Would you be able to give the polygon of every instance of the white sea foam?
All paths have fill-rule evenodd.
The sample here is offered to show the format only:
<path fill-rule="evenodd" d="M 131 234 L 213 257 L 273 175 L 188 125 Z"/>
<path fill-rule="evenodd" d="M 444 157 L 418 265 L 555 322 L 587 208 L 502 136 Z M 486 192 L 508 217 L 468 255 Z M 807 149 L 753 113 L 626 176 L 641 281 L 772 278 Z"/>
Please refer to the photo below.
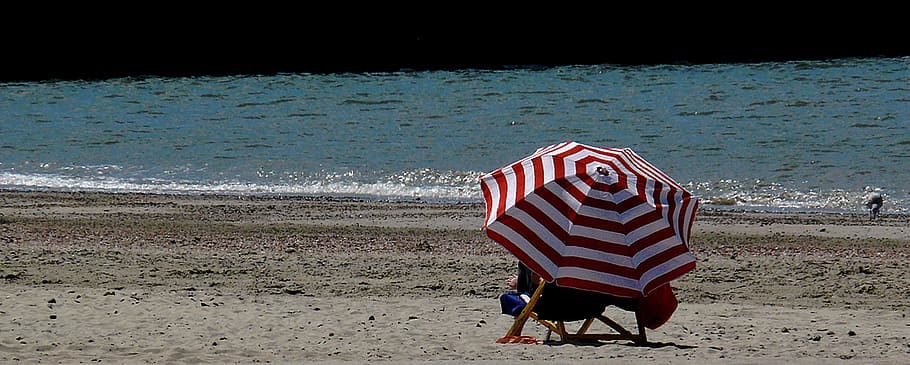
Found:
<path fill-rule="evenodd" d="M 323 195 L 405 199 L 416 199 L 458 201 L 478 201 L 480 197 L 479 183 L 471 185 L 420 184 L 416 185 L 392 180 L 368 183 L 333 179 L 329 181 L 307 181 L 291 184 L 262 184 L 231 181 L 204 182 L 153 180 L 130 180 L 101 176 L 87 178 L 45 174 L 0 173 L 0 188 L 7 189 L 30 190 L 75 191 L 128 192 L 205 194 L 210 193 L 236 194 Z"/>
<path fill-rule="evenodd" d="M 319 195 L 385 199 L 470 202 L 481 202 L 482 198 L 479 184 L 474 173 L 446 173 L 424 170 L 389 175 L 377 181 L 362 181 L 364 177 L 349 173 L 321 174 L 304 179 L 299 178 L 292 183 L 255 183 L 232 181 L 176 181 L 157 179 L 127 179 L 100 175 L 84 177 L 75 177 L 56 174 L 25 174 L 0 172 L 0 188 L 20 190 L 81 191 L 166 193 L 205 194 L 209 193 L 228 194 Z M 690 183 L 685 186 L 698 196 L 703 206 L 752 210 L 789 210 L 851 212 L 863 211 L 862 188 L 855 191 L 834 190 L 828 191 L 801 191 L 785 188 L 777 184 L 751 185 L 728 180 L 711 183 Z M 907 207 L 910 201 L 907 196 L 889 196 L 887 194 L 886 213 L 908 213 Z"/>

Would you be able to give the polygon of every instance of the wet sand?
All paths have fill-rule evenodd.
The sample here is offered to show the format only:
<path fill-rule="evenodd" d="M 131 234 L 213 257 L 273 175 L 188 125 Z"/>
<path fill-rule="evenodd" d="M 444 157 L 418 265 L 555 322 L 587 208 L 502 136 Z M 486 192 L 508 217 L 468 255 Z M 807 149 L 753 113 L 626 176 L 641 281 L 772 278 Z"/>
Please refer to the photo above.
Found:
<path fill-rule="evenodd" d="M 681 305 L 667 324 L 648 333 L 651 346 L 634 346 L 624 340 L 583 345 L 548 342 L 541 345 L 495 344 L 508 328 L 512 318 L 499 313 L 498 295 L 506 291 L 504 280 L 515 268 L 514 258 L 479 230 L 484 213 L 483 204 L 443 204 L 412 202 L 378 202 L 317 197 L 276 197 L 18 192 L 0 193 L 0 363 L 329 363 L 644 363 L 820 363 L 910 364 L 910 259 L 910 224 L 906 215 L 886 215 L 871 223 L 865 214 L 763 213 L 703 209 L 698 215 L 690 245 L 698 258 L 697 269 L 672 283 Z M 544 339 L 547 333 L 538 325 L 527 325 L 525 334 Z M 631 313 L 615 311 L 615 319 L 628 323 Z"/>

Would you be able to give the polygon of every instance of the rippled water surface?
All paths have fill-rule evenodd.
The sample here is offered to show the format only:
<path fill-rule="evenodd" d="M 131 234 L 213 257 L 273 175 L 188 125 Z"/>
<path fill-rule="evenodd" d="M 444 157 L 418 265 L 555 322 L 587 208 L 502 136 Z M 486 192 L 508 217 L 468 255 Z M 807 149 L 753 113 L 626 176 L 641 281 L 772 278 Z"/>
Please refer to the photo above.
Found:
<path fill-rule="evenodd" d="M 527 155 L 539 147 L 568 139 L 599 146 L 632 148 L 708 202 L 734 203 L 747 209 L 791 209 L 859 211 L 864 190 L 879 188 L 887 195 L 886 212 L 908 212 L 910 197 L 906 183 L 910 174 L 910 61 L 906 58 L 868 58 L 829 61 L 623 67 L 607 65 L 488 71 L 475 70 L 323 75 L 311 74 L 182 78 L 141 78 L 0 84 L 0 188 L 61 190 L 323 194 L 380 198 L 473 201 L 481 200 L 477 176 Z"/>

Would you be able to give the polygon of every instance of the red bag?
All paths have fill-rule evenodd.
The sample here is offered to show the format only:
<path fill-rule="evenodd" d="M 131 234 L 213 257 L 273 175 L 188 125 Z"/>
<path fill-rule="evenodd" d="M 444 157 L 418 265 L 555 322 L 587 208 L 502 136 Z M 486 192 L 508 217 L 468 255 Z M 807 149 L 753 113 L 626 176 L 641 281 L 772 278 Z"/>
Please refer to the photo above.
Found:
<path fill-rule="evenodd" d="M 678 306 L 678 301 L 669 284 L 665 284 L 652 291 L 649 295 L 639 300 L 638 307 L 636 312 L 638 319 L 642 325 L 650 329 L 656 329 L 668 321 Z"/>

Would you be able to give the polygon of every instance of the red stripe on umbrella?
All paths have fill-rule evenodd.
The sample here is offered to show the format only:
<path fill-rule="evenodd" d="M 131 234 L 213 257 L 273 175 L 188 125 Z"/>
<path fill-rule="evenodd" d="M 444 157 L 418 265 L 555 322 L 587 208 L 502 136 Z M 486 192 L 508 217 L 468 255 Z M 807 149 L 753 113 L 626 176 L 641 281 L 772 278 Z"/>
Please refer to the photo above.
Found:
<path fill-rule="evenodd" d="M 644 297 L 652 290 L 677 278 L 695 267 L 695 258 L 688 248 L 689 237 L 698 205 L 697 199 L 671 178 L 630 149 L 593 147 L 569 141 L 540 148 L 531 155 L 482 176 L 481 185 L 487 209 L 484 227 L 489 237 L 502 245 L 541 277 L 560 285 L 628 297 Z"/>

